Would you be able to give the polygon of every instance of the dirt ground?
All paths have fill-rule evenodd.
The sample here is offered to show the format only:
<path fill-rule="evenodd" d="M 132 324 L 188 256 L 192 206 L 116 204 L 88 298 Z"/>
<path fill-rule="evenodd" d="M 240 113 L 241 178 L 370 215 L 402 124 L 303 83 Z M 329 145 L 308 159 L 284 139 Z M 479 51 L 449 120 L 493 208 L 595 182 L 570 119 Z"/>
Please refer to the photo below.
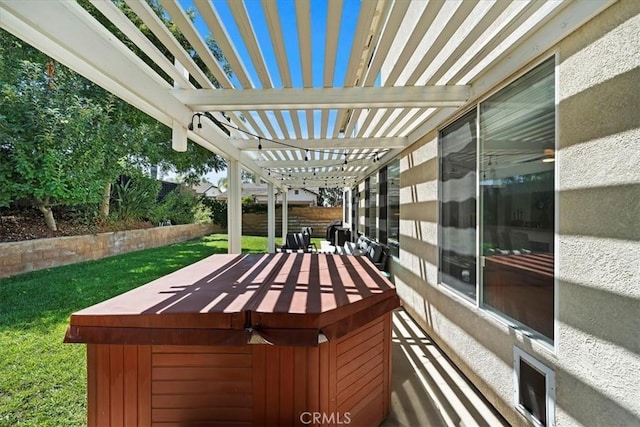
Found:
<path fill-rule="evenodd" d="M 38 210 L 31 208 L 21 208 L 12 210 L 0 209 L 0 242 L 8 242 L 86 234 L 90 234 L 127 229 L 148 228 L 152 227 L 151 223 L 141 221 L 124 224 L 102 221 L 89 221 L 76 218 L 72 214 L 60 210 L 54 212 L 58 230 L 54 232 L 48 229 L 44 222 L 43 216 Z"/>

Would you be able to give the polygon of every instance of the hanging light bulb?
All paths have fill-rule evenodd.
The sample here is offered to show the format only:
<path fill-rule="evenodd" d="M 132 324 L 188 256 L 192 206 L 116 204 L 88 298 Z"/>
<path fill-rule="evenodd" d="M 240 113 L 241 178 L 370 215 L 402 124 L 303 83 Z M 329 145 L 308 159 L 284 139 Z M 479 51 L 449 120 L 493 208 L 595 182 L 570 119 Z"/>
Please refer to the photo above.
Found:
<path fill-rule="evenodd" d="M 346 166 L 347 162 L 347 155 L 346 151 L 343 153 L 344 157 L 344 163 Z"/>
<path fill-rule="evenodd" d="M 307 149 L 305 152 L 305 156 L 304 160 L 307 161 L 308 161 L 308 155 L 309 151 Z"/>
<path fill-rule="evenodd" d="M 259 136 L 258 139 L 258 150 L 262 150 L 261 138 Z"/>
<path fill-rule="evenodd" d="M 269 168 L 268 171 L 268 176 L 271 176 L 271 172 Z"/>
<path fill-rule="evenodd" d="M 198 129 L 202 129 L 201 117 L 202 116 L 198 115 L 198 122 L 197 127 Z"/>

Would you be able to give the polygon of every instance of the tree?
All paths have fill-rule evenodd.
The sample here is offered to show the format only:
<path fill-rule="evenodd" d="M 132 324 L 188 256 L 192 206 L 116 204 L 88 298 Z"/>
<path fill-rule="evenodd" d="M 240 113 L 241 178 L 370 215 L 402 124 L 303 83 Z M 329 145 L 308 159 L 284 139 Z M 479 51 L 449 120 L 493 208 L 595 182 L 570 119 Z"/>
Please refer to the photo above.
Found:
<path fill-rule="evenodd" d="M 104 149 L 99 139 L 100 124 L 105 110 L 85 97 L 86 87 L 82 81 L 64 69 L 57 69 L 55 63 L 29 47 L 31 55 L 37 56 L 37 61 L 19 60 L 17 54 L 24 51 L 22 44 L 2 30 L 0 48 L 1 65 L 0 69 L 2 102 L 0 106 L 0 144 L 2 152 L 0 171 L 0 184 L 4 187 L 1 203 L 5 205 L 18 198 L 27 198 L 43 213 L 47 226 L 53 230 L 57 229 L 51 208 L 57 204 L 73 205 L 97 202 L 100 198 L 100 189 L 103 184 L 100 174 L 104 160 Z"/>
<path fill-rule="evenodd" d="M 343 189 L 335 187 L 337 188 L 320 188 L 319 192 L 318 201 L 318 205 L 321 206 L 333 207 L 334 206 L 342 206 Z"/>
<path fill-rule="evenodd" d="M 193 182 L 206 173 L 223 170 L 226 166 L 225 160 L 196 144 L 189 144 L 186 154 L 175 152 L 171 146 L 171 130 L 160 123 L 63 66 L 4 31 L 0 29 L 0 91 L 2 98 L 0 109 L 0 175 L 0 206 L 5 206 L 19 198 L 29 199 L 44 214 L 47 225 L 53 230 L 57 229 L 51 207 L 59 204 L 70 205 L 102 202 L 103 215 L 108 215 L 111 184 L 119 175 L 155 164 L 182 174 L 187 182 Z"/>
<path fill-rule="evenodd" d="M 189 183 L 197 183 L 202 176 L 212 171 L 218 172 L 226 169 L 226 161 L 217 155 L 194 143 L 188 144 L 186 152 L 177 152 L 171 148 L 171 129 L 157 122 L 138 111 L 137 115 L 143 114 L 148 122 L 152 120 L 157 128 L 158 138 L 152 146 L 148 146 L 142 157 L 146 159 L 152 164 L 160 165 L 163 169 L 172 171 L 181 175 L 184 182 Z M 214 86 L 220 86 L 217 81 L 176 25 L 170 20 L 157 0 L 148 0 L 147 3 L 196 63 L 205 73 Z M 133 43 L 87 1 L 81 0 L 80 4 L 99 21 L 161 76 L 171 83 L 171 79 Z M 165 56 L 169 61 L 173 62 L 174 58 L 170 51 L 163 45 L 123 0 L 114 0 L 115 4 Z M 230 65 L 212 36 L 208 34 L 206 41 L 208 48 L 221 65 L 227 75 L 231 77 L 232 71 Z M 192 8 L 186 11 L 191 21 L 195 21 L 195 13 Z M 195 86 L 199 87 L 198 83 L 191 79 Z"/>

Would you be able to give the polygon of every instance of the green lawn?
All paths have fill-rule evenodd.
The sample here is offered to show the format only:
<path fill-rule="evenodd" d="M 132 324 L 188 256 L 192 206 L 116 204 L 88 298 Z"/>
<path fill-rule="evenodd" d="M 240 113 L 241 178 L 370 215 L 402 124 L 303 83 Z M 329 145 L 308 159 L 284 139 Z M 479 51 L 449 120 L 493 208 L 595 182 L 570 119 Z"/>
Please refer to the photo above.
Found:
<path fill-rule="evenodd" d="M 218 234 L 183 243 L 116 256 L 100 260 L 49 269 L 0 280 L 0 425 L 67 426 L 86 424 L 86 373 L 84 345 L 62 343 L 69 317 L 71 313 L 127 291 L 215 253 L 227 253 L 227 235 Z M 266 253 L 267 241 L 265 237 L 242 236 L 242 253 Z M 319 248 L 319 239 L 314 239 Z"/>

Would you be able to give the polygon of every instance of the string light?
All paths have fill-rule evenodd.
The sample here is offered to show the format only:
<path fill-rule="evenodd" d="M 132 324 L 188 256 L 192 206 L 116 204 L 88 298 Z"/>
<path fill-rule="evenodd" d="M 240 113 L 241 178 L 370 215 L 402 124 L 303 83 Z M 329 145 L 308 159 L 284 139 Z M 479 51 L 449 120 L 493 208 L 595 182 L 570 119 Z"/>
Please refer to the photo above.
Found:
<path fill-rule="evenodd" d="M 302 148 L 291 144 L 263 137 L 235 126 L 229 123 L 222 122 L 215 118 L 211 113 L 207 112 L 201 113 L 199 112 L 192 115 L 191 122 L 188 126 L 189 131 L 194 129 L 194 119 L 197 115 L 198 119 L 197 128 L 202 129 L 201 116 L 204 116 L 208 118 L 228 135 L 230 136 L 229 128 L 258 139 L 258 150 L 262 151 L 262 139 L 278 145 L 298 150 L 302 150 Z M 337 154 L 335 149 L 323 149 L 319 150 L 306 148 L 305 151 L 305 161 L 309 161 L 309 152 L 324 154 Z M 341 172 L 345 171 L 344 165 L 348 165 L 348 151 L 345 149 L 343 153 L 344 160 L 341 164 Z M 365 155 L 363 159 L 372 158 L 374 163 L 379 162 L 379 154 L 377 151 L 372 155 Z M 337 169 L 337 164 L 332 165 L 326 165 L 324 167 Z M 284 180 L 283 174 L 274 170 L 273 173 L 281 175 L 281 179 Z M 315 166 L 313 169 L 313 175 L 317 176 Z M 271 170 L 268 168 L 268 175 L 271 176 Z M 387 150 L 383 150 L 383 154 L 386 153 Z M 291 176 L 290 169 L 288 175 Z"/>

